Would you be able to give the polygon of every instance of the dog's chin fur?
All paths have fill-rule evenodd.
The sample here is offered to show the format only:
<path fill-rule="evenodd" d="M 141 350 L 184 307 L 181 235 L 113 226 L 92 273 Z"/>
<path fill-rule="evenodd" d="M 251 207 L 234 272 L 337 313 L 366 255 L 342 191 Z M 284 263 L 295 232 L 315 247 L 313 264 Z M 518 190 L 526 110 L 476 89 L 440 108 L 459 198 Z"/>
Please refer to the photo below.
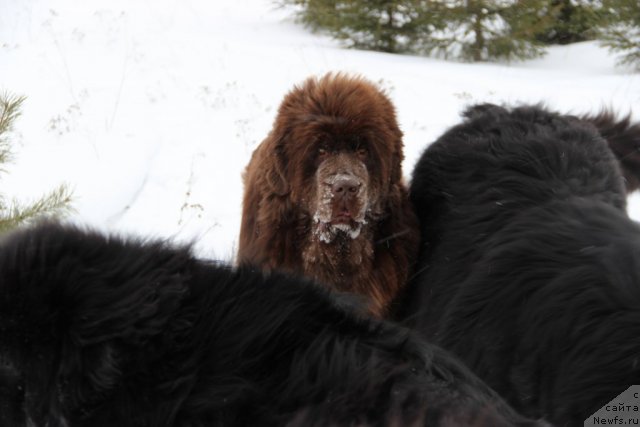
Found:
<path fill-rule="evenodd" d="M 364 223 L 358 222 L 352 225 L 342 223 L 336 224 L 326 223 L 328 222 L 317 221 L 317 225 L 315 227 L 314 234 L 321 243 L 330 244 L 335 240 L 338 235 L 343 234 L 351 239 L 355 239 L 359 237 Z"/>
<path fill-rule="evenodd" d="M 341 229 L 342 225 L 328 225 L 325 231 L 310 234 L 303 248 L 302 258 L 304 264 L 305 274 L 317 281 L 343 292 L 363 293 L 356 287 L 359 282 L 364 281 L 364 277 L 373 267 L 374 248 L 372 242 L 373 229 L 367 224 L 360 224 L 358 228 L 354 229 L 344 224 L 345 229 Z M 370 301 L 374 312 L 380 308 L 375 306 L 375 301 Z"/>

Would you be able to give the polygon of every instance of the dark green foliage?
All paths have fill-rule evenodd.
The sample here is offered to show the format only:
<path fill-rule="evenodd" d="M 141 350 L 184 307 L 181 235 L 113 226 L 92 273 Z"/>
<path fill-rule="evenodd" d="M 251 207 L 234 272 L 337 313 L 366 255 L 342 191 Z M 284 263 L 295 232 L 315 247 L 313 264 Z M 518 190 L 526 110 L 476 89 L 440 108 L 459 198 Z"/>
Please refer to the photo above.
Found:
<path fill-rule="evenodd" d="M 511 0 L 280 0 L 280 4 L 298 6 L 298 20 L 314 30 L 324 30 L 344 42 L 346 46 L 388 52 L 423 53 L 474 61 L 498 59 L 506 60 L 530 58 L 539 55 L 543 52 L 535 34 L 545 26 L 546 22 L 538 16 L 537 11 L 546 4 L 549 0 L 529 0 L 525 1 Z"/>
<path fill-rule="evenodd" d="M 296 6 L 298 19 L 311 29 L 326 31 L 349 47 L 399 53 L 427 54 L 470 61 L 511 60 L 527 59 L 544 54 L 544 45 L 572 43 L 601 37 L 605 46 L 623 53 L 620 63 L 640 65 L 640 0 L 276 0 L 283 6 Z"/>
<path fill-rule="evenodd" d="M 298 19 L 307 26 L 315 30 L 326 30 L 334 37 L 343 41 L 349 47 L 387 52 L 413 52 L 412 44 L 419 33 L 418 23 L 420 14 L 424 12 L 423 5 L 427 2 L 416 0 L 281 0 L 280 5 L 298 5 Z"/>
<path fill-rule="evenodd" d="M 70 210 L 70 191 L 62 184 L 41 198 L 31 203 L 23 203 L 13 200 L 8 202 L 4 196 L 0 195 L 0 234 L 42 216 L 60 216 Z M 16 97 L 4 94 L 0 98 L 0 172 L 6 172 L 4 166 L 11 160 L 12 154 L 9 138 L 15 120 L 20 114 L 20 107 L 24 101 L 24 97 Z"/>
<path fill-rule="evenodd" d="M 600 37 L 603 45 L 615 52 L 621 53 L 619 60 L 619 64 L 633 67 L 640 72 L 640 2 L 637 0 L 604 0 L 603 2 L 608 14 L 608 19 L 607 24 L 601 31 Z"/>
<path fill-rule="evenodd" d="M 548 0 L 545 8 L 544 13 L 549 19 L 547 20 L 548 24 L 540 31 L 536 34 L 536 38 L 540 41 L 546 44 L 566 44 L 583 41 L 591 40 L 597 37 L 597 28 L 604 22 L 605 14 L 600 0 Z"/>
<path fill-rule="evenodd" d="M 442 56 L 475 61 L 524 59 L 539 56 L 544 53 L 540 42 L 535 39 L 535 32 L 547 25 L 544 17 L 539 17 L 539 10 L 545 5 L 545 0 L 530 0 L 524 1 L 510 0 L 431 0 L 429 4 L 431 13 L 434 19 L 422 39 L 422 51 L 429 53 L 436 53 Z"/>

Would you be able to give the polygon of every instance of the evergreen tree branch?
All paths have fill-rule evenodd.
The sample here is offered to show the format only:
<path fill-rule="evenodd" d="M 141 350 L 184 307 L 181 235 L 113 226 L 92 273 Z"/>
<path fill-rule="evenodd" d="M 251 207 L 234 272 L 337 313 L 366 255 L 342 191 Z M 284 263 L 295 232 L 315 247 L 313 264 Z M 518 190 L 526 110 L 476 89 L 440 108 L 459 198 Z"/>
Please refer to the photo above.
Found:
<path fill-rule="evenodd" d="M 31 203 L 25 204 L 13 199 L 9 204 L 4 196 L 0 194 L 0 234 L 22 224 L 27 224 L 41 217 L 59 217 L 72 211 L 71 204 L 71 193 L 66 185 L 61 185 L 41 198 Z M 9 135 L 13 129 L 14 122 L 20 115 L 20 108 L 26 98 L 13 96 L 5 93 L 0 96 L 0 171 L 6 172 L 2 167 L 11 160 L 12 155 Z"/>
<path fill-rule="evenodd" d="M 73 208 L 70 206 L 72 194 L 66 185 L 60 185 L 54 190 L 30 204 L 23 204 L 13 199 L 11 205 L 0 211 L 0 234 L 1 234 L 20 225 L 26 225 L 36 220 L 47 218 L 58 218 L 73 212 Z"/>
<path fill-rule="evenodd" d="M 26 97 L 21 97 L 13 96 L 5 93 L 0 96 L 0 165 L 7 163 L 11 160 L 11 148 L 8 139 L 8 135 L 13 129 L 13 123 L 19 116 L 21 114 L 20 109 Z M 4 171 L 1 166 L 0 171 Z"/>

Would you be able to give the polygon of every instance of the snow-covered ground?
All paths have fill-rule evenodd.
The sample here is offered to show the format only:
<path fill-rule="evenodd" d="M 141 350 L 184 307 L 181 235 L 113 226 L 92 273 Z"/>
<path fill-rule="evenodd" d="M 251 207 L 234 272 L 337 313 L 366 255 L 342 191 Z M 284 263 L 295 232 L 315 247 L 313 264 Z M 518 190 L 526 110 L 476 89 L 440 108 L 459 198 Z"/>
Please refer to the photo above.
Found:
<path fill-rule="evenodd" d="M 0 179 L 0 192 L 26 201 L 65 181 L 74 189 L 74 221 L 104 229 L 197 242 L 196 248 L 202 256 L 231 259 L 235 251 L 241 211 L 241 173 L 252 151 L 269 130 L 282 96 L 294 85 L 309 76 L 337 70 L 361 74 L 385 87 L 397 106 L 399 122 L 405 134 L 406 177 L 426 145 L 459 119 L 459 112 L 468 104 L 487 101 L 501 103 L 543 102 L 557 110 L 579 113 L 597 111 L 605 105 L 627 113 L 635 107 L 635 119 L 640 120 L 640 75 L 614 67 L 615 59 L 592 42 L 553 48 L 545 58 L 508 65 L 455 63 L 420 57 L 348 50 L 326 37 L 312 34 L 294 23 L 289 10 L 275 8 L 270 0 L 0 0 L 0 90 L 27 96 L 22 117 L 16 122 L 16 161 Z M 632 216 L 640 219 L 640 200 L 633 197 L 629 208 Z"/>

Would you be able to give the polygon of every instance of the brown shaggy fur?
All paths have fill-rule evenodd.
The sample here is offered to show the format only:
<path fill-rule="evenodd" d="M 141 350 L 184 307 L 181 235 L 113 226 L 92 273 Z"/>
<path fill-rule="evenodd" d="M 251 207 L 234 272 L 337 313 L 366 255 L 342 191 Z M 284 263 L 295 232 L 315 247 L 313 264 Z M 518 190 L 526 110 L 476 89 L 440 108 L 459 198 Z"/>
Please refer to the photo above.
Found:
<path fill-rule="evenodd" d="M 251 263 L 266 269 L 282 269 L 304 274 L 341 291 L 351 292 L 367 297 L 370 311 L 375 315 L 385 316 L 391 302 L 407 279 L 418 245 L 417 223 L 402 178 L 402 133 L 398 126 L 393 105 L 381 90 L 363 78 L 346 76 L 342 74 L 329 74 L 319 79 L 310 78 L 287 94 L 280 106 L 272 131 L 254 152 L 244 174 L 245 191 L 238 257 L 240 264 Z"/>

